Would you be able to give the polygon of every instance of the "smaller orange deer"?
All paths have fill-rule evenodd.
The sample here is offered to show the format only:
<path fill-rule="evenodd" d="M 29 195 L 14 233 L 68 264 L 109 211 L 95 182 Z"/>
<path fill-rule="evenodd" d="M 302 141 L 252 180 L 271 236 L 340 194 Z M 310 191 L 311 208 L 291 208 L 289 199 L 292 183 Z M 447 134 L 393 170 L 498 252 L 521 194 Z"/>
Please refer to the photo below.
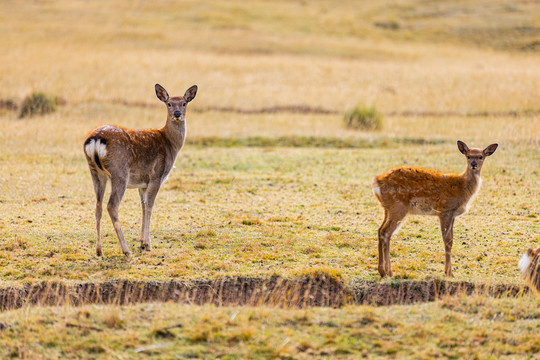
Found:
<path fill-rule="evenodd" d="M 160 129 L 134 130 L 116 126 L 105 125 L 97 128 L 89 133 L 84 143 L 84 152 L 90 169 L 96 196 L 96 208 L 95 212 L 97 233 L 96 251 L 98 256 L 102 256 L 100 224 L 102 213 L 102 203 L 107 182 L 111 181 L 111 192 L 107 208 L 123 252 L 126 256 L 131 257 L 131 253 L 124 237 L 119 221 L 118 210 L 126 188 L 138 188 L 142 210 L 142 223 L 140 237 L 141 249 L 152 250 L 149 232 L 151 214 L 155 199 L 162 183 L 166 180 L 172 168 L 178 153 L 184 144 L 186 131 L 185 118 L 187 104 L 195 98 L 197 91 L 196 85 L 189 88 L 182 97 L 170 97 L 165 89 L 157 83 L 155 89 L 157 97 L 166 105 L 167 115 L 165 126 Z"/>
<path fill-rule="evenodd" d="M 463 174 L 447 174 L 436 171 L 418 167 L 396 167 L 374 178 L 372 189 L 374 194 L 384 209 L 384 219 L 378 230 L 378 242 L 379 258 L 378 271 L 382 277 L 386 276 L 393 277 L 390 262 L 390 241 L 392 236 L 398 229 L 403 219 L 408 214 L 435 215 L 439 217 L 441 230 L 445 248 L 445 272 L 447 276 L 452 277 L 451 252 L 453 241 L 453 227 L 455 218 L 467 212 L 469 205 L 480 189 L 481 183 L 480 173 L 485 158 L 493 154 L 497 150 L 498 144 L 489 145 L 485 150 L 474 148 L 469 149 L 463 141 L 457 141 L 459 151 L 467 157 L 467 168 Z"/>

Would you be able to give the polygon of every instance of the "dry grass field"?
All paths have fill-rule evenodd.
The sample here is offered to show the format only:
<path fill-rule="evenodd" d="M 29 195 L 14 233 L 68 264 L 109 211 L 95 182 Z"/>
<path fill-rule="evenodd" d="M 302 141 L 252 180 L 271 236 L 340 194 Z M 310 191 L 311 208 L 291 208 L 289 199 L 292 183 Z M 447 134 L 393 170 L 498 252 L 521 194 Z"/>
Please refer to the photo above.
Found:
<path fill-rule="evenodd" d="M 18 104 L 34 91 L 61 98 L 57 112 L 19 120 L 17 111 L 0 106 L 0 284 L 3 289 L 48 281 L 73 283 L 124 280 L 154 281 L 212 279 L 227 277 L 288 278 L 325 274 L 347 284 L 359 281 L 377 282 L 377 230 L 383 214 L 371 192 L 371 178 L 391 167 L 406 164 L 457 172 L 463 171 L 466 164 L 455 143 L 459 139 L 476 148 L 499 142 L 499 149 L 484 165 L 482 190 L 467 214 L 457 219 L 453 252 L 455 282 L 522 286 L 516 264 L 523 250 L 540 242 L 540 47 L 540 6 L 534 1 L 392 1 L 354 2 L 254 1 L 247 4 L 240 1 L 91 2 L 58 0 L 42 2 L 1 3 L 0 101 Z M 519 299 L 445 299 L 467 309 L 471 301 L 482 302 L 471 326 L 465 314 L 449 312 L 446 302 L 390 308 L 349 307 L 332 310 L 280 310 L 274 318 L 252 324 L 239 321 L 235 341 L 209 330 L 206 338 L 192 341 L 192 327 L 212 326 L 196 314 L 217 314 L 225 320 L 237 312 L 259 319 L 275 310 L 168 305 L 164 312 L 146 314 L 146 306 L 25 309 L 0 314 L 0 334 L 41 344 L 37 348 L 14 342 L 3 354 L 24 357 L 75 357 L 79 350 L 91 357 L 118 357 L 161 337 L 151 332 L 182 314 L 185 330 L 157 342 L 174 344 L 151 351 L 166 358 L 180 352 L 198 357 L 235 357 L 222 348 L 227 342 L 241 343 L 239 357 L 358 357 L 365 351 L 367 355 L 404 357 L 417 351 L 388 329 L 396 327 L 410 335 L 411 327 L 441 338 L 448 327 L 481 340 L 426 347 L 422 356 L 461 356 L 476 348 L 479 357 L 522 356 L 539 351 L 540 339 L 530 324 L 538 324 L 537 301 L 527 295 Z M 125 260 L 107 214 L 102 222 L 104 259 L 95 257 L 94 193 L 81 145 L 87 132 L 100 124 L 117 124 L 133 128 L 162 127 L 167 113 L 154 94 L 154 83 L 162 84 L 171 95 L 181 95 L 192 84 L 200 86 L 196 99 L 188 106 L 186 143 L 169 178 L 158 194 L 151 225 L 153 252 L 137 250 L 141 214 L 136 190 L 128 190 L 120 209 L 120 221 L 135 256 Z M 410 217 L 392 243 L 391 257 L 395 278 L 421 281 L 444 278 L 444 249 L 436 217 Z M 66 323 L 89 312 L 90 320 L 102 312 L 120 315 L 121 327 L 109 326 L 99 336 L 115 333 L 109 345 L 97 337 L 66 346 L 86 328 L 66 328 Z M 385 116 L 382 131 L 354 131 L 344 128 L 343 113 L 357 104 L 375 107 Z M 280 334 L 289 327 L 314 332 L 320 322 L 333 322 L 324 332 L 348 328 L 342 343 L 321 344 L 319 339 Z M 499 312 L 506 314 L 513 306 L 523 310 L 512 320 L 496 320 L 501 334 L 520 333 L 500 347 L 487 346 L 482 334 Z M 366 333 L 345 324 L 349 316 L 373 316 L 373 339 L 360 344 L 351 339 Z M 142 331 L 145 335 L 128 347 L 114 337 Z M 29 328 L 45 326 L 41 341 Z M 437 322 L 449 325 L 435 335 Z M 270 328 L 269 335 L 259 334 L 261 326 Z M 389 310 L 396 318 L 386 319 Z"/>
<path fill-rule="evenodd" d="M 417 359 L 460 358 L 496 359 L 505 358 L 535 358 L 540 350 L 540 342 L 537 331 L 539 317 L 538 302 L 530 299 L 487 299 L 481 296 L 456 298 L 451 296 L 436 303 L 386 307 L 348 306 L 340 309 L 312 308 L 306 310 L 257 307 L 239 307 L 191 306 L 172 304 L 144 304 L 128 307 L 94 305 L 74 308 L 70 307 L 30 308 L 24 311 L 8 311 L 0 314 L 0 324 L 4 324 L 0 341 L 0 355 L 4 358 L 135 358 L 139 359 L 210 358 L 235 359 L 255 358 L 260 359 L 279 358 L 292 359 L 326 358 L 341 359 L 374 358 L 413 358 Z"/>

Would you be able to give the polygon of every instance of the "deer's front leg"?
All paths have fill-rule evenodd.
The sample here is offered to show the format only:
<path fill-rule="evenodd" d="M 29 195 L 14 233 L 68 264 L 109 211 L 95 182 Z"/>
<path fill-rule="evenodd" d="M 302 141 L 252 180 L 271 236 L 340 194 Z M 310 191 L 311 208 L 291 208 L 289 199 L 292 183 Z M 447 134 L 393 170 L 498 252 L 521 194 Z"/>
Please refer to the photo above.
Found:
<path fill-rule="evenodd" d="M 156 197 L 160 187 L 161 183 L 159 182 L 152 182 L 147 186 L 145 193 L 145 211 L 143 211 L 142 239 L 141 248 L 148 251 L 152 250 L 149 232 L 151 216 L 154 203 Z"/>
<path fill-rule="evenodd" d="M 144 248 L 144 241 L 145 237 L 144 236 L 144 232 L 146 227 L 145 223 L 146 219 L 146 214 L 147 210 L 146 203 L 147 202 L 146 197 L 146 192 L 147 188 L 139 188 L 139 193 L 141 205 L 142 212 L 141 225 L 141 229 L 139 239 L 141 243 L 141 248 Z"/>
<path fill-rule="evenodd" d="M 441 231 L 445 247 L 445 272 L 447 277 L 453 277 L 451 261 L 451 253 L 453 242 L 453 226 L 455 217 L 453 213 L 445 213 L 440 216 L 440 221 Z"/>

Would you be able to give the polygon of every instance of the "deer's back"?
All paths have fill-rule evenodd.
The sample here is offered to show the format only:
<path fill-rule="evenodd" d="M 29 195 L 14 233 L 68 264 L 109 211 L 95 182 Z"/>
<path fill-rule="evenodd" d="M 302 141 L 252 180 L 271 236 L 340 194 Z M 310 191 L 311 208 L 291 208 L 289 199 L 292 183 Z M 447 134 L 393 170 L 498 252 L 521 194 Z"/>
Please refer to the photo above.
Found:
<path fill-rule="evenodd" d="M 386 208 L 401 207 L 404 211 L 415 214 L 422 214 L 437 215 L 445 211 L 460 208 L 463 204 L 466 185 L 466 181 L 461 175 L 453 174 L 446 174 L 438 171 L 416 167 L 396 167 L 379 176 L 375 177 L 373 184 L 373 191 L 380 203 Z"/>
<path fill-rule="evenodd" d="M 166 178 L 173 165 L 176 155 L 164 135 L 157 129 L 151 129 L 139 130 L 127 129 L 119 126 L 105 125 L 95 129 L 87 135 L 87 139 L 100 139 L 101 143 L 105 144 L 106 154 L 102 160 L 103 165 L 112 174 L 119 174 L 122 176 L 128 176 L 129 181 L 128 187 L 144 187 L 152 180 Z"/>

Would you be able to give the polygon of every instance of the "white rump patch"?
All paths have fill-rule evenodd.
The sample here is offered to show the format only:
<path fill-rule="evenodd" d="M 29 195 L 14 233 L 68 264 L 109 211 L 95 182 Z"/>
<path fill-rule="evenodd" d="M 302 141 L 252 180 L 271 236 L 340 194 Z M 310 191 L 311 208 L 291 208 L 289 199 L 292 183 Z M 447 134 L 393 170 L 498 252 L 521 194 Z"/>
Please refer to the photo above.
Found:
<path fill-rule="evenodd" d="M 101 143 L 99 139 L 98 139 L 96 143 L 96 151 L 100 159 L 104 158 L 106 155 L 107 154 L 106 145 Z"/>
<path fill-rule="evenodd" d="M 526 253 L 524 253 L 520 260 L 518 264 L 520 270 L 523 276 L 525 276 L 525 273 L 531 262 L 530 256 L 529 255 L 527 251 Z"/>
<path fill-rule="evenodd" d="M 85 152 L 88 157 L 92 158 L 95 152 L 95 140 L 91 140 L 90 142 L 85 145 Z"/>
<path fill-rule="evenodd" d="M 88 157 L 92 159 L 93 159 L 94 155 L 97 154 L 98 158 L 102 159 L 106 156 L 107 152 L 105 144 L 101 143 L 100 139 L 97 139 L 97 141 L 93 139 L 85 146 L 85 151 Z"/>

